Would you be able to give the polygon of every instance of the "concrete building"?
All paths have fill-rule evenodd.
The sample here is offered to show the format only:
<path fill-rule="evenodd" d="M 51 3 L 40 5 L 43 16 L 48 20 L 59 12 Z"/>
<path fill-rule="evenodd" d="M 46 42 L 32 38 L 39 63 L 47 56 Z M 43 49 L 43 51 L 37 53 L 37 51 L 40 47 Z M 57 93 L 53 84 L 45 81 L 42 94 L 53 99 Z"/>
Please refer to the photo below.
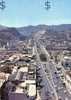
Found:
<path fill-rule="evenodd" d="M 19 93 L 9 93 L 9 100 L 29 100 L 25 94 Z"/>
<path fill-rule="evenodd" d="M 65 79 L 66 87 L 69 93 L 71 94 L 71 71 L 68 71 L 66 74 Z"/>
<path fill-rule="evenodd" d="M 36 89 L 36 68 L 35 67 L 31 65 L 32 66 L 26 66 L 28 65 L 19 67 L 19 69 L 15 69 L 13 71 L 13 76 L 12 74 L 8 81 L 5 85 L 5 87 L 2 93 L 4 96 L 5 94 L 4 98 L 5 96 L 4 100 L 35 100 L 37 94 Z M 15 74 L 14 71 L 15 70 Z"/>

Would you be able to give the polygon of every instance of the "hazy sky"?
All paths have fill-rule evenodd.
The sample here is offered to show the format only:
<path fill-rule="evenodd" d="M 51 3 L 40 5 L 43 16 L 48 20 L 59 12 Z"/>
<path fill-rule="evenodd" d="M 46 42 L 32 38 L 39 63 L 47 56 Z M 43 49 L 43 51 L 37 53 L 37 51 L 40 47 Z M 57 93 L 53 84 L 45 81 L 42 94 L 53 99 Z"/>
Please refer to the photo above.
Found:
<path fill-rule="evenodd" d="M 6 9 L 4 11 L 0 11 L 0 23 L 1 25 L 14 26 L 18 26 L 16 27 L 30 25 L 45 24 L 62 24 L 66 23 L 70 24 L 71 22 L 71 0 L 50 0 L 51 2 L 51 9 L 48 11 L 46 11 L 44 7 L 44 2 L 47 0 L 5 0 L 6 2 Z"/>

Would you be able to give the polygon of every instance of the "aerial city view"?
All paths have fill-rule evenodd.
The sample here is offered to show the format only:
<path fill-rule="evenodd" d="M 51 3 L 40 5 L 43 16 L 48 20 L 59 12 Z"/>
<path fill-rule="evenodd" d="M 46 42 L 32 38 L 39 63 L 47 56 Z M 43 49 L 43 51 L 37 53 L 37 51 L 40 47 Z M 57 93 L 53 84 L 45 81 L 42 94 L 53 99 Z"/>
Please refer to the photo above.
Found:
<path fill-rule="evenodd" d="M 0 0 L 0 100 L 71 100 L 71 12 L 71 0 Z"/>

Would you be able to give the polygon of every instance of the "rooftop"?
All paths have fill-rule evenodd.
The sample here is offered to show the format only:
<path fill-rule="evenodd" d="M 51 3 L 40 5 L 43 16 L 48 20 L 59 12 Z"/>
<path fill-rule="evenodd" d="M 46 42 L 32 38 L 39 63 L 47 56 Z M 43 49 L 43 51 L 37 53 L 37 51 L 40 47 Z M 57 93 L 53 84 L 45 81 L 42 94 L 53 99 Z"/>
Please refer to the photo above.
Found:
<path fill-rule="evenodd" d="M 71 71 L 67 71 L 67 73 L 66 71 L 67 75 L 69 75 L 71 79 Z"/>

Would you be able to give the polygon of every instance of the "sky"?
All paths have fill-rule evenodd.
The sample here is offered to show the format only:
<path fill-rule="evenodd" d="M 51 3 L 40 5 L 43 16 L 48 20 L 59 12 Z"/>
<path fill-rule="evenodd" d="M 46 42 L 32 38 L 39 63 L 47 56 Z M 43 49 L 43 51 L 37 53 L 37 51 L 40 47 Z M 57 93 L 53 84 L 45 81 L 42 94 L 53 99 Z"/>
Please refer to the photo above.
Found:
<path fill-rule="evenodd" d="M 6 2 L 6 8 L 3 10 L 1 11 L 0 9 L 0 25 L 3 25 L 13 27 L 21 27 L 29 25 L 33 25 L 44 24 L 51 25 L 66 24 L 71 24 L 71 0 L 49 0 L 51 3 L 51 8 L 47 11 L 44 6 L 44 2 L 47 0 L 5 0 Z"/>

